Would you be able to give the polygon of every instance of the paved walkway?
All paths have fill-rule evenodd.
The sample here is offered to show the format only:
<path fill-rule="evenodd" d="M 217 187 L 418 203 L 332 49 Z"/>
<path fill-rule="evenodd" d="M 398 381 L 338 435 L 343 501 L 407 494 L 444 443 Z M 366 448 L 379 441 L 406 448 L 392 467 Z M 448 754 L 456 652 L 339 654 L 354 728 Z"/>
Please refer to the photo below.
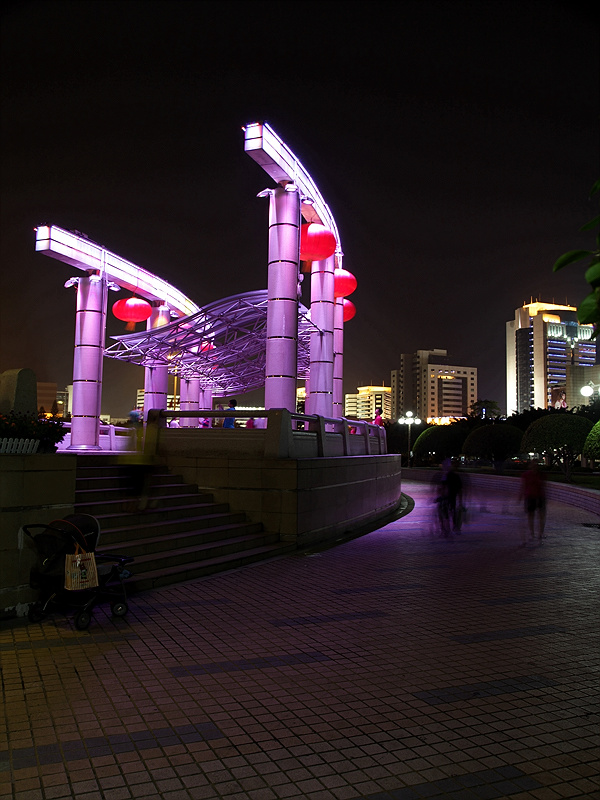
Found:
<path fill-rule="evenodd" d="M 148 592 L 133 599 L 128 617 L 116 619 L 99 607 L 88 632 L 75 631 L 71 617 L 57 616 L 36 625 L 10 624 L 0 635 L 6 726 L 0 732 L 0 799 L 29 800 L 221 799 L 406 800 L 425 798 L 540 800 L 600 797 L 598 733 L 600 638 L 598 607 L 600 518 L 576 508 L 550 504 L 546 540 L 518 548 L 523 518 L 515 503 L 490 494 L 472 499 L 472 516 L 462 535 L 444 539 L 432 531 L 427 489 L 416 483 L 404 483 L 404 492 L 416 501 L 413 511 L 379 530 L 328 549 L 295 555 L 179 586 Z"/>

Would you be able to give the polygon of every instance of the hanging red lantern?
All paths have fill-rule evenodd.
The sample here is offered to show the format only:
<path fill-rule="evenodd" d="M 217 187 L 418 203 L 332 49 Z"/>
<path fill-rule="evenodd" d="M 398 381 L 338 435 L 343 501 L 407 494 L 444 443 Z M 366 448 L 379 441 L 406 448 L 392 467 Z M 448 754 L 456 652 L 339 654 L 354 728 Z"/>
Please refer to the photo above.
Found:
<path fill-rule="evenodd" d="M 334 297 L 336 298 L 345 297 L 354 292 L 357 287 L 357 281 L 354 275 L 345 269 L 339 268 L 334 269 Z"/>
<path fill-rule="evenodd" d="M 152 306 L 145 300 L 134 296 L 119 300 L 113 304 L 112 309 L 114 316 L 118 319 L 127 322 L 126 329 L 131 331 L 135 329 L 135 324 L 149 318 L 152 312 Z"/>
<path fill-rule="evenodd" d="M 301 225 L 300 259 L 303 261 L 318 261 L 326 259 L 335 252 L 336 244 L 336 240 L 332 231 L 323 225 L 316 223 L 310 223 Z"/>
<path fill-rule="evenodd" d="M 343 303 L 343 321 L 345 322 L 349 321 L 355 317 L 356 313 L 356 308 L 354 304 L 350 301 L 344 298 Z"/>

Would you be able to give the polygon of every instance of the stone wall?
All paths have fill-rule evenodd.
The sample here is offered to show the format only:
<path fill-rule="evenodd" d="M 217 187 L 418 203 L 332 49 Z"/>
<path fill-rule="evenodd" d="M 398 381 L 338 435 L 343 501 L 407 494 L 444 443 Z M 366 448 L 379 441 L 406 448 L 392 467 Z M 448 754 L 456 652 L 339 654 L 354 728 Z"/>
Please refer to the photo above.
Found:
<path fill-rule="evenodd" d="M 29 572 L 36 559 L 36 552 L 29 539 L 19 530 L 23 524 L 48 524 L 53 520 L 73 513 L 75 492 L 76 456 L 36 455 L 25 456 L 11 455 L 0 455 L 0 619 L 13 616 L 19 616 L 26 612 L 28 606 L 38 595 L 29 588 Z"/>
<path fill-rule="evenodd" d="M 400 457 L 396 455 L 293 459 L 270 459 L 225 455 L 213 457 L 186 455 L 180 451 L 170 452 L 163 450 L 161 454 L 172 471 L 183 476 L 186 481 L 212 493 L 218 502 L 227 502 L 233 510 L 245 511 L 251 521 L 261 522 L 267 531 L 279 533 L 283 540 L 296 542 L 298 547 L 331 540 L 384 516 L 398 507 L 401 499 Z"/>

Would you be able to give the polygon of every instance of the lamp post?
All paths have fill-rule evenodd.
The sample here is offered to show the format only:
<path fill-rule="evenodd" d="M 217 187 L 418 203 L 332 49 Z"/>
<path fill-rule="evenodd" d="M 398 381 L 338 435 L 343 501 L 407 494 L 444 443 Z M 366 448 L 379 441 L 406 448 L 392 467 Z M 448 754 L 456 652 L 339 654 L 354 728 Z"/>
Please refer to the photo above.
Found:
<path fill-rule="evenodd" d="M 583 386 L 580 390 L 581 395 L 587 398 L 590 398 L 588 402 L 592 403 L 591 399 L 596 391 L 600 397 L 600 384 L 596 384 L 590 380 L 587 384 Z"/>
<path fill-rule="evenodd" d="M 421 423 L 421 419 L 414 417 L 413 412 L 411 411 L 407 411 L 404 416 L 400 417 L 398 420 L 398 424 L 404 424 L 408 426 L 408 453 L 407 466 L 410 467 L 411 447 L 411 429 L 413 424 L 420 425 Z"/>

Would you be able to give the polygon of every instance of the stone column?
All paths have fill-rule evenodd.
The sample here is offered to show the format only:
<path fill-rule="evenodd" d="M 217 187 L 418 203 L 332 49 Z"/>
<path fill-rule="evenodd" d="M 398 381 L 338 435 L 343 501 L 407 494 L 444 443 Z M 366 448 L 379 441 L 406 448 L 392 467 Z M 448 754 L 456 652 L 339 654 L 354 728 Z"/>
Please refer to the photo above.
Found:
<path fill-rule="evenodd" d="M 333 416 L 338 418 L 344 416 L 343 369 L 343 298 L 338 298 L 335 300 L 334 315 L 334 341 L 333 364 Z"/>
<path fill-rule="evenodd" d="M 73 401 L 71 421 L 71 443 L 68 450 L 101 450 L 99 442 L 99 428 L 101 408 L 102 379 L 107 307 L 107 282 L 104 276 L 96 274 L 90 274 L 77 278 L 77 302 L 73 378 Z"/>
<path fill-rule="evenodd" d="M 295 413 L 296 403 L 298 312 L 298 288 L 300 225 L 300 197 L 297 188 L 287 191 L 282 187 L 278 187 L 270 193 L 269 220 L 268 285 L 265 386 L 265 409 L 282 408 Z"/>
<path fill-rule="evenodd" d="M 199 410 L 205 409 L 206 410 L 212 411 L 213 399 L 213 392 L 211 388 L 200 389 L 199 398 Z M 213 428 L 213 419 L 208 417 L 209 423 L 209 427 Z"/>
<path fill-rule="evenodd" d="M 168 367 L 161 365 L 150 365 L 145 367 L 144 404 L 144 418 L 147 419 L 148 411 L 153 408 L 162 409 L 167 409 L 168 385 Z M 167 306 L 152 307 L 152 313 L 147 322 L 147 329 L 152 329 L 160 327 L 170 323 L 170 312 Z"/>
<path fill-rule="evenodd" d="M 191 411 L 199 409 L 200 384 L 198 378 L 182 378 L 180 382 L 180 410 L 185 411 Z M 180 423 L 182 427 L 189 427 L 198 428 L 198 418 L 190 417 L 188 418 L 182 418 Z"/>
<path fill-rule="evenodd" d="M 320 330 L 311 333 L 310 346 L 310 395 L 308 403 L 307 413 L 328 417 L 333 417 L 333 372 L 334 350 L 334 278 L 335 256 L 333 255 L 326 259 L 312 262 L 311 273 L 311 320 Z"/>

